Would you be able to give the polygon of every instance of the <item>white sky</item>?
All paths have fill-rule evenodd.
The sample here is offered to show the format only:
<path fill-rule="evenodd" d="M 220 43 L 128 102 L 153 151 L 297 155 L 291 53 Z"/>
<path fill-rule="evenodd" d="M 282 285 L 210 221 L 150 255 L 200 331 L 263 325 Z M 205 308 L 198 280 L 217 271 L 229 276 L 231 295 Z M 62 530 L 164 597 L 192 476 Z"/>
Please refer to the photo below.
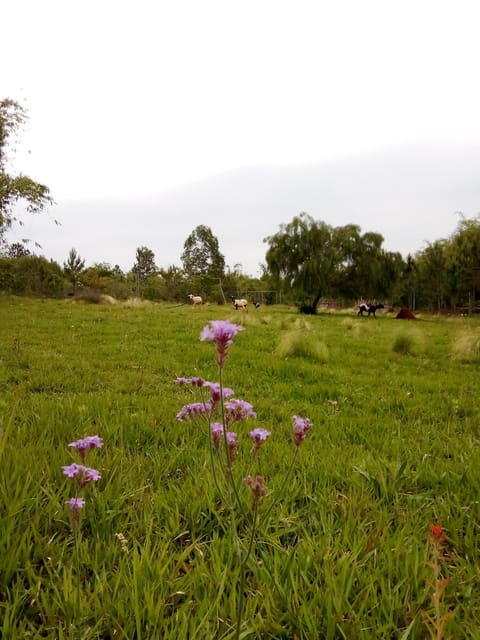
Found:
<path fill-rule="evenodd" d="M 16 99 L 27 107 L 30 119 L 14 167 L 49 186 L 58 205 L 51 213 L 63 223 L 49 232 L 60 237 L 62 255 L 46 255 L 60 261 L 74 245 L 92 261 L 122 262 L 112 246 L 109 257 L 90 247 L 86 239 L 69 236 L 69 201 L 155 196 L 231 171 L 259 167 L 289 167 L 295 169 L 356 157 L 379 149 L 420 144 L 463 144 L 480 149 L 480 84 L 478 80 L 480 7 L 478 0 L 342 0 L 241 0 L 84 0 L 78 4 L 63 0 L 3 0 L 1 9 L 0 66 L 0 96 Z M 270 235 L 305 208 L 301 202 L 290 214 L 264 210 Z M 263 260 L 265 232 L 260 232 L 250 257 L 238 260 L 252 266 Z M 184 240 L 196 225 L 211 222 L 199 217 L 185 229 L 179 225 L 177 255 L 182 251 Z M 114 214 L 99 216 L 97 233 L 115 224 Z M 149 233 L 141 243 L 132 232 L 131 267 L 138 243 L 149 245 Z M 374 220 L 363 231 L 389 232 Z M 221 219 L 210 224 L 215 235 L 222 236 Z M 316 219 L 324 219 L 323 211 L 309 211 Z M 228 264 L 238 261 L 224 250 Z M 151 249 L 161 255 L 165 248 L 160 245 Z M 456 226 L 450 210 L 449 228 Z M 248 223 L 250 238 L 255 231 Z M 127 251 L 118 244 L 118 253 Z"/>

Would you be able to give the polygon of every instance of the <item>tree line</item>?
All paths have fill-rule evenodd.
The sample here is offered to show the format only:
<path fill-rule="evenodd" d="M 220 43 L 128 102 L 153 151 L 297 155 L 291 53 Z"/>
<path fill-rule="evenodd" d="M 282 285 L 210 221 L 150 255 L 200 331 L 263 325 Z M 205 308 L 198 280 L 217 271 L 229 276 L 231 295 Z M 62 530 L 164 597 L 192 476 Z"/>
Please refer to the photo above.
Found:
<path fill-rule="evenodd" d="M 480 215 L 470 219 L 461 217 L 454 233 L 448 238 L 435 241 L 413 255 L 409 254 L 404 260 L 400 253 L 386 251 L 383 247 L 384 238 L 381 234 L 373 232 L 362 233 L 359 226 L 352 224 L 340 227 L 333 227 L 322 221 L 315 220 L 306 213 L 301 213 L 288 224 L 282 225 L 276 234 L 265 239 L 268 246 L 266 257 L 268 272 L 275 286 L 295 292 L 295 297 L 305 312 L 315 312 L 321 298 L 335 298 L 351 302 L 362 300 L 441 312 L 459 308 L 471 312 L 480 306 Z"/>
<path fill-rule="evenodd" d="M 17 213 L 21 204 L 27 213 L 40 213 L 53 203 L 49 188 L 22 174 L 12 175 L 9 171 L 8 152 L 27 117 L 26 111 L 14 100 L 0 100 L 0 291 L 21 295 L 59 296 L 64 295 L 89 295 L 92 299 L 103 293 L 119 298 L 138 296 L 152 300 L 185 301 L 190 293 L 203 296 L 208 301 L 221 303 L 250 291 L 278 291 L 284 302 L 295 304 L 305 313 L 315 313 L 320 301 L 334 298 L 340 305 L 349 306 L 361 300 L 440 311 L 459 309 L 471 312 L 480 306 L 480 215 L 468 220 L 462 216 L 454 233 L 448 238 L 429 243 L 425 248 L 404 258 L 400 253 L 385 251 L 383 235 L 373 231 L 363 232 L 356 224 L 334 227 L 303 212 L 279 227 L 278 232 L 264 239 L 267 248 L 261 278 L 253 278 L 242 273 L 241 266 L 227 267 L 216 237 L 207 225 L 198 225 L 185 240 L 180 266 L 157 267 L 154 251 L 145 246 L 138 247 L 132 267 L 126 274 L 116 265 L 100 262 L 87 266 L 75 248 L 71 249 L 62 265 L 31 252 L 25 238 L 22 242 L 8 243 L 7 234 L 14 224 L 23 224 Z"/>

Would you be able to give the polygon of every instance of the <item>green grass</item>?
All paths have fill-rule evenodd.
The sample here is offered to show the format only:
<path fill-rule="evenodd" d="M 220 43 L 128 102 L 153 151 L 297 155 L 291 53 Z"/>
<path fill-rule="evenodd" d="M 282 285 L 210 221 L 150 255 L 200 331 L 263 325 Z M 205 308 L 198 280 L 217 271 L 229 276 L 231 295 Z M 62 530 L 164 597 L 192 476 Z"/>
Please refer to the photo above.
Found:
<path fill-rule="evenodd" d="M 229 506 L 221 501 L 211 475 L 207 430 L 174 417 L 191 396 L 173 382 L 178 375 L 218 380 L 212 343 L 198 341 L 201 329 L 210 319 L 227 319 L 245 324 L 229 350 L 224 383 L 256 408 L 257 420 L 239 426 L 240 452 L 234 468 L 240 479 L 247 473 L 262 473 L 270 491 L 262 510 L 278 497 L 270 516 L 261 525 L 246 576 L 246 608 L 241 637 L 252 639 L 428 638 L 427 616 L 433 614 L 430 526 L 438 521 L 448 534 L 441 575 L 449 580 L 442 597 L 442 612 L 453 611 L 444 637 L 480 639 L 479 543 L 480 539 L 480 410 L 478 400 L 479 360 L 461 350 L 463 336 L 478 336 L 479 324 L 475 318 L 444 319 L 425 316 L 414 324 L 383 316 L 376 320 L 335 313 L 303 318 L 291 308 L 264 307 L 242 315 L 229 307 L 208 306 L 199 311 L 186 306 L 128 304 L 106 305 L 1 297 L 0 304 L 0 637 L 5 638 L 233 639 L 240 576 L 237 544 L 232 543 Z M 92 453 L 88 462 L 103 474 L 97 485 L 88 487 L 76 554 L 66 503 L 72 488 L 60 469 L 74 459 L 66 444 L 83 436 L 97 434 L 105 440 L 104 448 Z M 283 477 L 292 455 L 291 415 L 309 416 L 314 425 L 301 447 L 292 476 L 281 496 Z M 253 468 L 247 434 L 253 424 L 273 431 Z M 248 514 L 236 522 L 242 546 L 249 529 Z M 241 497 L 250 505 L 249 488 L 240 484 Z"/>

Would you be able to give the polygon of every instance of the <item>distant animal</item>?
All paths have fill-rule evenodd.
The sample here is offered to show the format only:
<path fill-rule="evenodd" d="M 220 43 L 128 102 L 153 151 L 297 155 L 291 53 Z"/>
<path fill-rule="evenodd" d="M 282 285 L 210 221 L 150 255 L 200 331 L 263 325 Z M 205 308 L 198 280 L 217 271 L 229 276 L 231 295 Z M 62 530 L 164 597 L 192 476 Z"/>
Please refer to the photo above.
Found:
<path fill-rule="evenodd" d="M 373 315 L 374 318 L 376 318 L 376 310 L 379 309 L 384 309 L 384 304 L 374 305 L 363 303 L 359 306 L 359 310 L 357 314 L 358 315 L 363 316 L 364 311 L 365 312 L 369 315 L 367 316 Z"/>
<path fill-rule="evenodd" d="M 256 309 L 258 309 L 261 305 L 262 304 L 258 302 L 254 302 L 253 304 Z"/>
<path fill-rule="evenodd" d="M 188 294 L 190 295 L 188 296 L 194 308 L 195 307 L 199 307 L 203 304 L 203 300 L 201 296 L 196 296 L 192 294 Z"/>
<path fill-rule="evenodd" d="M 231 298 L 233 305 L 236 310 L 240 309 L 248 312 L 248 301 L 245 299 L 235 299 L 232 295 Z"/>

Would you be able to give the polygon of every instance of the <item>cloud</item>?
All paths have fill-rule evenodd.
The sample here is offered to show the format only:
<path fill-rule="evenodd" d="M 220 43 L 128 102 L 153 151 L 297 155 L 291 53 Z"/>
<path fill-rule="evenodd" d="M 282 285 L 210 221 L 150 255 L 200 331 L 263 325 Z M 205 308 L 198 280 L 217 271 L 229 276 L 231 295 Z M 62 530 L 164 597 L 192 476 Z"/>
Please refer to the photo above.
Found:
<path fill-rule="evenodd" d="M 257 276 L 267 248 L 262 239 L 277 232 L 281 224 L 287 223 L 302 211 L 333 226 L 358 224 L 363 232 L 374 231 L 384 235 L 384 249 L 408 255 L 423 248 L 426 243 L 450 236 L 455 230 L 461 212 L 468 218 L 480 213 L 480 182 L 477 169 L 480 164 L 480 148 L 461 145 L 402 145 L 323 163 L 280 167 L 269 166 L 247 167 L 222 173 L 157 194 L 136 198 L 107 198 L 61 199 L 51 213 L 62 222 L 60 227 L 55 227 L 49 217 L 37 217 L 20 233 L 29 235 L 42 244 L 42 254 L 61 263 L 72 246 L 90 263 L 103 261 L 118 265 L 128 271 L 134 263 L 136 247 L 145 245 L 154 251 L 158 266 L 179 265 L 184 242 L 193 229 L 200 224 L 209 226 L 219 240 L 220 249 L 229 265 L 241 264 L 245 273 Z"/>

